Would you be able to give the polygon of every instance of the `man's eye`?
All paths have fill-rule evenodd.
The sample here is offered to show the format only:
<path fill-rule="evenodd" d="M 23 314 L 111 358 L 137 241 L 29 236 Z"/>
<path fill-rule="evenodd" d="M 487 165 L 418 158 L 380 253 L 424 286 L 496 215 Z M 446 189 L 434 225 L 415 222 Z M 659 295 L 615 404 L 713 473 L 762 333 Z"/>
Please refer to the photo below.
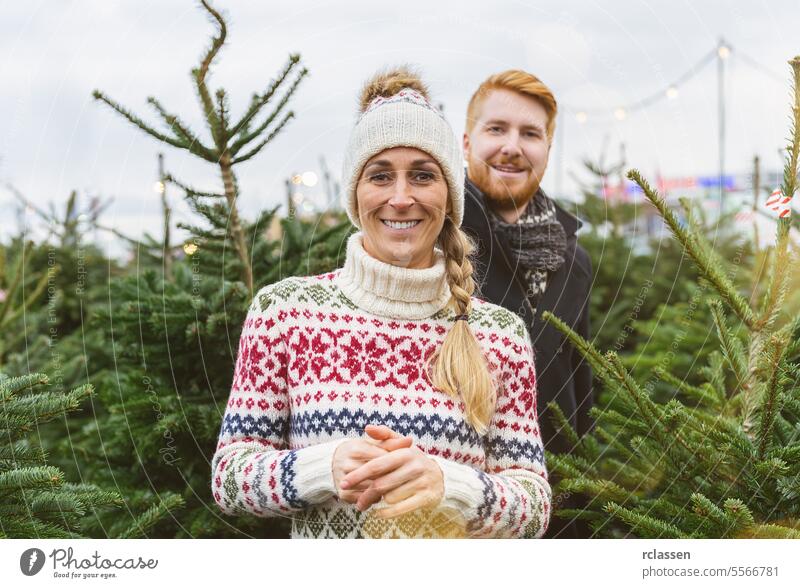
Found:
<path fill-rule="evenodd" d="M 498 133 L 502 131 L 503 130 L 499 127 L 497 126 L 493 126 L 488 128 L 488 131 L 492 133 Z"/>

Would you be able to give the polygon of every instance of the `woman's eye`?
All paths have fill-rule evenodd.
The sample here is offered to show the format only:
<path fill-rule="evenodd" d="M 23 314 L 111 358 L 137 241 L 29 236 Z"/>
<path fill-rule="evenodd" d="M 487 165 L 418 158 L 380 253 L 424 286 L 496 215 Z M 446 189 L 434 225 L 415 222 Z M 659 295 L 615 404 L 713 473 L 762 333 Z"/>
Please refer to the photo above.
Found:
<path fill-rule="evenodd" d="M 435 176 L 432 172 L 420 171 L 415 174 L 414 178 L 418 181 L 425 182 L 429 182 L 434 180 Z"/>
<path fill-rule="evenodd" d="M 369 180 L 375 182 L 380 183 L 389 181 L 391 179 L 388 173 L 377 173 L 369 176 Z"/>

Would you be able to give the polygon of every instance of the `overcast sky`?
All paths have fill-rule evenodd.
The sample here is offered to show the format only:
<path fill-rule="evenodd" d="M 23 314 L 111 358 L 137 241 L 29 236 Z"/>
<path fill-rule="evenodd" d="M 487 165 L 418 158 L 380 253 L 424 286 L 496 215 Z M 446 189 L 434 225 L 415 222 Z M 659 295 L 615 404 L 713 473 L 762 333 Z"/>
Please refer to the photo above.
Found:
<path fill-rule="evenodd" d="M 616 121 L 613 110 L 666 88 L 725 38 L 733 49 L 726 66 L 727 171 L 749 173 L 755 153 L 769 170 L 781 167 L 778 152 L 789 130 L 788 59 L 799 52 L 800 10 L 796 0 L 756 1 L 494 1 L 310 2 L 216 1 L 229 17 L 229 39 L 209 81 L 212 89 L 225 86 L 239 114 L 254 91 L 262 91 L 292 52 L 299 52 L 310 73 L 291 103 L 297 117 L 272 144 L 238 169 L 244 215 L 285 201 L 284 179 L 295 171 L 318 170 L 321 155 L 338 177 L 344 143 L 355 119 L 356 97 L 363 81 L 379 67 L 405 62 L 417 65 L 456 132 L 462 134 L 465 108 L 471 92 L 489 74 L 509 68 L 523 68 L 541 77 L 554 91 L 564 112 L 543 187 L 567 197 L 577 191 L 569 171 L 579 172 L 583 157 L 598 158 L 605 144 L 612 160 L 624 142 L 628 164 L 650 175 L 679 176 L 717 173 L 717 71 L 713 62 L 680 88 L 678 95 Z M 115 199 L 104 220 L 132 234 L 159 229 L 160 199 L 154 191 L 157 152 L 164 151 L 168 170 L 191 184 L 218 191 L 218 172 L 213 166 L 153 140 L 90 97 L 96 87 L 149 120 L 156 121 L 145 101 L 151 94 L 205 135 L 189 72 L 198 62 L 214 28 L 194 0 L 0 1 L 0 201 L 2 238 L 16 221 L 9 205 L 15 201 L 4 185 L 9 182 L 37 203 L 63 202 L 71 190 Z M 590 112 L 586 123 L 576 121 L 577 110 Z M 308 195 L 324 203 L 320 186 Z M 746 59 L 760 63 L 766 71 L 754 68 Z M 177 203 L 177 218 L 188 213 Z"/>

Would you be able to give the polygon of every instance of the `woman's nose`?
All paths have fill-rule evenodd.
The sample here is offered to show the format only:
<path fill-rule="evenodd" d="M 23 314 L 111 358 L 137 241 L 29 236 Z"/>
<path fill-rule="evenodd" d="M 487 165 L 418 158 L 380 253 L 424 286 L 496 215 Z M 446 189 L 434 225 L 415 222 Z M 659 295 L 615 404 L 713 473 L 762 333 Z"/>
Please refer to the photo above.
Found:
<path fill-rule="evenodd" d="M 395 183 L 394 188 L 389 203 L 393 208 L 403 209 L 407 208 L 414 204 L 413 191 L 411 184 L 404 178 L 400 177 Z"/>

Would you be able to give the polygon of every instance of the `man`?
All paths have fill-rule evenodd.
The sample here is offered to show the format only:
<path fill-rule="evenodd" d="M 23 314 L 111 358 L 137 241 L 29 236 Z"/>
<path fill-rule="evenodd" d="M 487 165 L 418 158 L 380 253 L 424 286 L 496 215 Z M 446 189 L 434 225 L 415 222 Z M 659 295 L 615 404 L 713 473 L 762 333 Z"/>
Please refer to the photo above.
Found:
<path fill-rule="evenodd" d="M 584 337 L 589 338 L 589 296 L 592 279 L 591 261 L 585 250 L 577 244 L 576 231 L 581 225 L 580 221 L 553 202 L 539 187 L 547 166 L 554 131 L 557 107 L 553 93 L 535 76 L 520 70 L 509 70 L 492 76 L 480 85 L 469 103 L 463 145 L 468 164 L 463 229 L 476 241 L 475 278 L 481 297 L 519 313 L 528 325 L 534 349 L 537 378 L 537 403 L 542 437 L 547 451 L 564 454 L 572 449 L 565 435 L 556 430 L 546 405 L 555 400 L 580 436 L 592 428 L 588 413 L 592 403 L 591 371 L 580 355 L 556 329 L 541 319 L 542 312 L 550 311 Z M 554 516 L 547 536 L 568 537 L 587 536 L 588 530 L 584 525 L 572 524 Z M 581 503 L 573 498 L 557 508 L 574 508 Z"/>

